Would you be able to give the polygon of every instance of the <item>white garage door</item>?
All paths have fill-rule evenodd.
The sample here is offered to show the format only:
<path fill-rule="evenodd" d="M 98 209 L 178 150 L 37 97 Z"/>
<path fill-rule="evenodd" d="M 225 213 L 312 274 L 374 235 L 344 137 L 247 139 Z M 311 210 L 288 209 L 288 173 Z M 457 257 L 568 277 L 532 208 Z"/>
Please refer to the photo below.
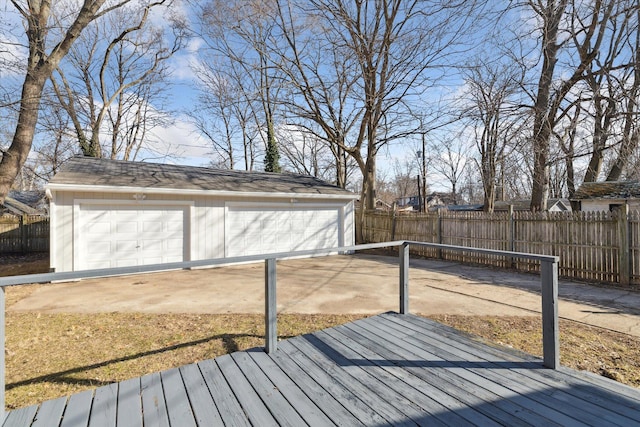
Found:
<path fill-rule="evenodd" d="M 340 246 L 341 242 L 340 236 L 341 232 L 340 208 L 276 207 L 264 207 L 228 206 L 225 222 L 225 248 L 226 257 L 327 248 Z"/>
<path fill-rule="evenodd" d="M 90 269 L 119 267 L 184 261 L 185 243 L 184 235 L 185 225 L 185 207 L 120 207 L 92 206 L 80 206 L 80 222 L 81 226 L 80 237 L 79 269 Z"/>

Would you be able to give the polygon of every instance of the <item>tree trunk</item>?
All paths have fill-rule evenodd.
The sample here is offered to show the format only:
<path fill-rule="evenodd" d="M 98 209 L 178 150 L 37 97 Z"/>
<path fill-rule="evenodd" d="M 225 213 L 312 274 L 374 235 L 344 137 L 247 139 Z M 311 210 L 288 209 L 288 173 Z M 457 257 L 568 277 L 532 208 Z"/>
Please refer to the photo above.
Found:
<path fill-rule="evenodd" d="M 39 72 L 26 73 L 23 87 L 19 115 L 15 133 L 11 144 L 8 150 L 4 153 L 0 162 L 0 205 L 4 200 L 20 170 L 26 161 L 32 145 L 39 113 L 39 109 L 42 91 L 46 80 Z"/>
<path fill-rule="evenodd" d="M 623 137 L 625 138 L 621 145 L 619 154 L 611 167 L 610 171 L 606 178 L 606 181 L 618 181 L 621 177 L 624 169 L 628 163 L 632 153 L 637 149 L 640 138 L 638 131 L 634 131 L 632 135 Z"/>
<path fill-rule="evenodd" d="M 550 138 L 555 118 L 555 111 L 550 111 L 550 102 L 553 79 L 558 52 L 560 47 L 557 43 L 559 24 L 567 4 L 567 0 L 561 0 L 557 5 L 550 1 L 543 13 L 544 25 L 542 39 L 543 61 L 534 109 L 533 144 L 534 157 L 532 194 L 530 207 L 531 211 L 544 211 L 547 207 L 547 200 L 549 189 L 549 167 L 548 163 L 549 157 Z"/>
<path fill-rule="evenodd" d="M 375 210 L 376 204 L 376 189 L 375 156 L 368 155 L 363 176 L 363 189 L 365 201 L 365 210 Z"/>
<path fill-rule="evenodd" d="M 334 156 L 336 163 L 336 185 L 341 188 L 345 188 L 347 181 L 347 156 L 345 151 L 339 144 L 335 144 Z M 332 143 L 332 149 L 334 146 Z"/>

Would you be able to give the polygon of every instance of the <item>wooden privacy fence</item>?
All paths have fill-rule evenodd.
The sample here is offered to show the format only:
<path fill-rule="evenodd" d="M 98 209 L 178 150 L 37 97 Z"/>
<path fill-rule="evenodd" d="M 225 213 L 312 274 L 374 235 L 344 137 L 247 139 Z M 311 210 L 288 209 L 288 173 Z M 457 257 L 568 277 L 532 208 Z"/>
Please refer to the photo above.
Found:
<path fill-rule="evenodd" d="M 49 250 L 49 218 L 40 216 L 14 216 L 0 216 L 0 253 L 19 252 L 45 252 Z"/>
<path fill-rule="evenodd" d="M 442 212 L 411 214 L 367 212 L 362 225 L 360 215 L 356 215 L 364 241 L 358 243 L 368 243 L 398 240 L 409 240 L 451 245 L 559 256 L 559 273 L 562 277 L 594 282 L 628 285 L 640 285 L 640 212 L 629 212 L 627 208 L 614 212 L 502 212 L 498 213 L 470 212 Z M 539 272 L 539 264 L 522 259 L 468 252 L 452 252 L 440 249 L 424 248 L 411 248 L 414 253 L 424 256 L 468 263 L 473 263 L 530 272 Z"/>

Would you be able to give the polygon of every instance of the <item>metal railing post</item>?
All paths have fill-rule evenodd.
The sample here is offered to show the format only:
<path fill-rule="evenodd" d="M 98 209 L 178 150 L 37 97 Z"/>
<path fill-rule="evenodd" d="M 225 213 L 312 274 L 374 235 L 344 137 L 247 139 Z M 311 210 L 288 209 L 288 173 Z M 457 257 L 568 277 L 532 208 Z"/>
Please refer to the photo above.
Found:
<path fill-rule="evenodd" d="M 541 268 L 542 318 L 543 328 L 543 363 L 546 368 L 556 369 L 560 364 L 559 333 L 558 316 L 558 261 L 541 261 Z"/>
<path fill-rule="evenodd" d="M 265 260 L 265 352 L 270 353 L 277 351 L 277 320 L 276 283 L 276 258 L 270 258 Z"/>
<path fill-rule="evenodd" d="M 399 311 L 400 314 L 409 314 L 409 297 L 408 293 L 409 273 L 409 262 L 410 258 L 409 249 L 409 243 L 405 242 L 399 247 L 399 298 L 400 302 Z"/>

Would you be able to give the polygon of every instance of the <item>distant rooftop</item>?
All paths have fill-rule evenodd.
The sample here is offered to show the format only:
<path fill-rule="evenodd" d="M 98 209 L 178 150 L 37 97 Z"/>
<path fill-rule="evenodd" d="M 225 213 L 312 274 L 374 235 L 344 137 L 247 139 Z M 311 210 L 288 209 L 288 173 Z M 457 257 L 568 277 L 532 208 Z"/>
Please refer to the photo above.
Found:
<path fill-rule="evenodd" d="M 50 182 L 50 188 L 57 188 L 67 186 L 93 186 L 124 187 L 150 189 L 175 189 L 229 192 L 247 192 L 288 193 L 353 196 L 353 193 L 311 176 L 304 175 L 216 169 L 201 167 L 123 161 L 82 157 L 76 157 L 69 160 L 54 177 Z"/>
<path fill-rule="evenodd" d="M 573 199 L 578 200 L 597 198 L 614 199 L 640 198 L 640 182 L 636 181 L 611 181 L 607 182 L 583 183 L 578 190 L 574 193 Z"/>
<path fill-rule="evenodd" d="M 0 212 L 5 210 L 16 215 L 39 215 L 46 214 L 47 208 L 47 203 L 44 191 L 21 191 L 11 190 L 7 195 L 2 206 L 0 208 Z"/>

